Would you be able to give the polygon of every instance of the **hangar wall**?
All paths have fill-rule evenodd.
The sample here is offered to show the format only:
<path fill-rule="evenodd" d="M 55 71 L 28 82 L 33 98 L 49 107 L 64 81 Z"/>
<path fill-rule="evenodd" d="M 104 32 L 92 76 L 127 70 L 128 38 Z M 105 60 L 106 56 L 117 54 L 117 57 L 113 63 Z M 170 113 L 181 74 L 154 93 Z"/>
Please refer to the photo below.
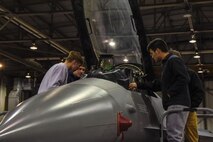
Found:
<path fill-rule="evenodd" d="M 6 92 L 6 83 L 4 78 L 1 78 L 0 81 L 0 112 L 4 111 L 5 102 Z M 1 117 L 0 115 L 0 119 L 1 121 Z"/>
<path fill-rule="evenodd" d="M 212 104 L 213 100 L 213 81 L 206 81 L 205 84 L 205 88 L 206 94 L 205 98 L 206 102 L 206 107 L 213 109 L 213 102 Z M 213 118 L 209 118 L 207 121 L 207 126 L 208 130 L 212 131 L 213 133 Z"/>

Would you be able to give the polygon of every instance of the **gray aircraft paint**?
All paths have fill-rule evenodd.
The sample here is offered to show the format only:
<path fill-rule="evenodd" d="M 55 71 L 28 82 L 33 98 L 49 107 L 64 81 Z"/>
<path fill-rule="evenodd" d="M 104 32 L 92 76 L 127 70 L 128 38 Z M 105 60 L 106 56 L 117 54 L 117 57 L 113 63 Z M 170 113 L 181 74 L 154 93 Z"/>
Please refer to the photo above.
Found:
<path fill-rule="evenodd" d="M 37 95 L 22 103 L 14 110 L 7 114 L 1 123 L 0 130 L 0 141 L 5 141 L 9 142 L 20 141 L 25 142 L 29 141 L 34 142 L 57 142 L 62 140 L 63 142 L 78 141 L 99 141 L 108 142 L 117 141 L 121 138 L 117 136 L 117 113 L 120 112 L 126 117 L 132 120 L 133 124 L 124 135 L 125 141 L 140 141 L 150 139 L 149 135 L 144 128 L 151 125 L 151 118 L 149 107 L 144 102 L 140 95 L 140 93 L 128 91 L 121 86 L 115 83 L 101 79 L 90 78 L 77 81 L 73 83 L 56 88 L 44 93 Z"/>

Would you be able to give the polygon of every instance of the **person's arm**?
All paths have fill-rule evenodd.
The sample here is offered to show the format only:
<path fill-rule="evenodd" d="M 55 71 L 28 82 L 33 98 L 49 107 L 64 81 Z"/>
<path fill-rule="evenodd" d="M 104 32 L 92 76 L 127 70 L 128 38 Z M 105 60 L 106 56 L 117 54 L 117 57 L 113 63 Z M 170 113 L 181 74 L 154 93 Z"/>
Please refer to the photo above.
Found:
<path fill-rule="evenodd" d="M 156 80 L 143 82 L 138 83 L 138 87 L 139 89 L 143 89 L 155 91 L 160 91 L 161 89 L 161 81 L 157 79 L 154 79 Z"/>
<path fill-rule="evenodd" d="M 161 81 L 157 79 L 156 79 L 152 81 L 138 82 L 137 83 L 135 82 L 129 84 L 129 89 L 133 90 L 138 89 L 150 90 L 155 91 L 160 91 L 161 89 Z"/>

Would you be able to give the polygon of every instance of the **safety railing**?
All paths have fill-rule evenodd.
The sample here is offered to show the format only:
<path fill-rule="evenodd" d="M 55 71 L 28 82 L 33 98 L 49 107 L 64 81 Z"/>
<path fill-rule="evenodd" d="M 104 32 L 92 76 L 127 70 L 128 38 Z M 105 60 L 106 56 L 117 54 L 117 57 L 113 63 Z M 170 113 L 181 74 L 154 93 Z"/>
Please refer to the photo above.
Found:
<path fill-rule="evenodd" d="M 207 108 L 182 108 L 180 109 L 176 109 L 165 111 L 162 116 L 161 120 L 160 131 L 161 131 L 160 138 L 160 142 L 163 142 L 163 133 L 164 125 L 163 127 L 164 118 L 168 115 L 172 113 L 180 112 L 185 111 L 193 112 L 195 111 L 197 112 L 204 111 L 212 114 L 206 114 L 208 113 L 202 114 L 197 114 L 198 117 L 213 117 L 213 109 Z"/>

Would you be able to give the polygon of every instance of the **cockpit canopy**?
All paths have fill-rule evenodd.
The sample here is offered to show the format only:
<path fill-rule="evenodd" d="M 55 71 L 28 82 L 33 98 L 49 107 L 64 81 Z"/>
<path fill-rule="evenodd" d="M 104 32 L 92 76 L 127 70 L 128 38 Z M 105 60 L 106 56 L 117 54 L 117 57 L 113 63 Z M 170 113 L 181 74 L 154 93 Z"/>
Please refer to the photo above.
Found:
<path fill-rule="evenodd" d="M 85 16 L 88 30 L 90 38 L 92 42 L 93 48 L 98 59 L 102 54 L 108 54 L 113 55 L 113 59 L 114 65 L 125 63 L 136 63 L 141 64 L 141 52 L 138 37 L 135 26 L 134 21 L 132 17 L 132 12 L 128 0 L 90 0 L 90 1 L 84 1 Z"/>

